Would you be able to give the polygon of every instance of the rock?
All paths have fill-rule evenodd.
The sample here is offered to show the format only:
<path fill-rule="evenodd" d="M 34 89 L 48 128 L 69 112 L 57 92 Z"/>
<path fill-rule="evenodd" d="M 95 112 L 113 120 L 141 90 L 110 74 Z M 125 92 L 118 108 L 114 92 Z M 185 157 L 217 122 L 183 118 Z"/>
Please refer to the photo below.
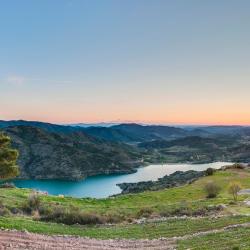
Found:
<path fill-rule="evenodd" d="M 250 189 L 243 189 L 238 192 L 239 195 L 250 194 Z"/>
<path fill-rule="evenodd" d="M 148 190 L 155 191 L 153 190 L 158 190 L 166 188 L 170 188 L 174 187 L 191 183 L 201 177 L 206 175 L 205 171 L 198 171 L 190 170 L 185 172 L 181 171 L 177 171 L 172 174 L 164 176 L 165 177 L 160 178 L 156 181 L 149 181 L 134 183 L 122 183 L 117 185 L 122 189 L 122 194 L 142 192 Z"/>
<path fill-rule="evenodd" d="M 250 200 L 244 200 L 244 203 L 245 205 L 250 207 Z"/>

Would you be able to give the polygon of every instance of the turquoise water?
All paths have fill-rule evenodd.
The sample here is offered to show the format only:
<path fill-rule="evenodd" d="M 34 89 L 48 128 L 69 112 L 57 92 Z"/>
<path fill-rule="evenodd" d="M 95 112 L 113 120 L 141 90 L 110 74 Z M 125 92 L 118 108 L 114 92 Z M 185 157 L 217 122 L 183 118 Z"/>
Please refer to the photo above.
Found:
<path fill-rule="evenodd" d="M 224 165 L 230 164 L 223 162 L 215 162 L 217 163 L 201 164 L 174 164 L 154 165 L 150 165 L 146 167 L 139 168 L 137 172 L 133 174 L 117 175 L 100 175 L 86 178 L 85 180 L 79 181 L 72 181 L 50 180 L 15 180 L 14 182 L 17 187 L 26 188 L 30 188 L 43 191 L 47 191 L 49 194 L 56 195 L 62 194 L 63 195 L 75 197 L 81 197 L 104 198 L 116 194 L 120 193 L 120 188 L 115 184 L 126 182 L 136 182 L 143 181 L 156 180 L 161 177 L 179 170 L 183 171 L 192 170 L 197 170 L 199 171 L 204 170 L 210 167 L 217 169 Z"/>

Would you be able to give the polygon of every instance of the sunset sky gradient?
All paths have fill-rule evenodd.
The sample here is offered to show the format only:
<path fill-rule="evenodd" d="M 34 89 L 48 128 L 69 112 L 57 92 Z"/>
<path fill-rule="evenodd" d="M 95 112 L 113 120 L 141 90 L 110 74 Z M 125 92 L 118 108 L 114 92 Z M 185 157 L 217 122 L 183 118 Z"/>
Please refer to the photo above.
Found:
<path fill-rule="evenodd" d="M 9 0 L 0 2 L 0 119 L 10 120 L 15 119 L 37 120 L 58 123 L 115 121 L 175 124 L 239 124 L 250 125 L 250 1 L 246 0 L 177 0 L 173 1 L 163 0 L 101 0 L 44 0 L 40 1 L 26 0 Z"/>

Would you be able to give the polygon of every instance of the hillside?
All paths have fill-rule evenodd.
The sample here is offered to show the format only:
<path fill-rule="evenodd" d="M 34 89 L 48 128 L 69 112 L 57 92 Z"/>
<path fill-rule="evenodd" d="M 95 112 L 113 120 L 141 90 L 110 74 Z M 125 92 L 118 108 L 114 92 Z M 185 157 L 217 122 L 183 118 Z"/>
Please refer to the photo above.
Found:
<path fill-rule="evenodd" d="M 114 126 L 111 128 L 125 132 L 131 136 L 133 136 L 138 141 L 147 141 L 149 140 L 160 139 L 160 138 L 169 140 L 181 137 L 187 136 L 188 132 L 183 129 L 175 127 L 164 126 L 156 125 L 149 125 L 129 124 L 122 124 Z"/>
<path fill-rule="evenodd" d="M 29 247 L 29 242 L 38 240 L 38 244 L 47 244 L 52 247 L 50 240 L 51 238 L 44 235 L 68 235 L 57 239 L 61 245 L 61 240 L 68 244 L 75 244 L 77 250 L 89 246 L 105 246 L 116 249 L 120 247 L 143 249 L 143 246 L 155 246 L 155 249 L 202 249 L 216 249 L 220 250 L 233 249 L 249 249 L 250 242 L 249 238 L 250 226 L 250 209 L 246 201 L 250 199 L 249 194 L 240 195 L 236 203 L 228 192 L 228 186 L 230 182 L 240 182 L 244 189 L 250 189 L 250 173 L 248 168 L 245 169 L 230 169 L 218 171 L 212 176 L 202 177 L 191 184 L 159 191 L 149 191 L 141 193 L 125 195 L 104 199 L 80 199 L 68 197 L 61 197 L 39 194 L 38 209 L 36 213 L 31 209 L 36 209 L 29 201 L 34 195 L 31 190 L 25 189 L 5 188 L 1 189 L 1 197 L 2 201 L 1 210 L 5 209 L 5 215 L 0 217 L 0 228 L 5 229 L 14 229 L 26 232 L 6 231 L 0 232 L 1 244 L 8 244 L 8 240 L 13 239 L 13 246 L 26 242 Z M 215 182 L 219 184 L 221 189 L 217 197 L 213 198 L 207 198 L 203 187 L 209 182 Z M 74 224 L 74 220 L 79 220 L 84 214 L 85 218 L 82 225 Z M 63 224 L 58 221 L 64 212 L 66 216 Z M 112 221 L 112 224 L 100 221 L 100 218 Z M 88 238 L 72 238 L 72 236 L 90 237 Z M 52 218 L 51 214 L 54 209 L 56 213 Z M 38 233 L 43 235 L 29 234 L 28 232 Z M 96 225 L 103 222 L 103 225 Z M 99 239 L 99 241 L 89 239 Z"/>
<path fill-rule="evenodd" d="M 21 173 L 20 178 L 45 179 L 63 179 L 78 180 L 92 175 L 118 173 L 131 173 L 135 171 L 135 167 L 138 166 L 139 155 L 135 149 L 129 146 L 117 143 L 106 142 L 92 137 L 81 131 L 64 133 L 54 133 L 37 127 L 21 126 L 5 128 L 4 131 L 13 139 L 13 146 L 19 150 L 20 156 L 18 163 L 21 168 Z"/>
<path fill-rule="evenodd" d="M 19 120 L 17 121 L 0 121 L 0 129 L 4 130 L 13 138 L 15 147 L 20 150 L 19 164 L 21 167 L 21 178 L 48 179 L 81 179 L 91 175 L 115 173 L 130 173 L 143 164 L 158 163 L 183 163 L 187 162 L 196 163 L 203 163 L 219 161 L 238 162 L 250 162 L 250 138 L 248 135 L 249 128 L 237 126 L 235 127 L 218 126 L 195 128 L 180 128 L 165 126 L 129 124 L 122 124 L 109 127 L 89 127 L 85 128 L 81 127 L 66 126 L 40 122 Z"/>
<path fill-rule="evenodd" d="M 49 132 L 60 133 L 67 133 L 76 131 L 81 130 L 80 128 L 76 127 L 66 126 L 49 123 L 36 121 L 17 120 L 6 121 L 0 120 L 0 129 L 3 128 L 18 126 L 26 126 L 38 128 L 43 129 Z"/>
<path fill-rule="evenodd" d="M 212 137 L 189 136 L 182 138 L 177 139 L 169 141 L 165 140 L 156 140 L 145 142 L 139 143 L 138 146 L 143 149 L 147 150 L 148 155 L 153 155 L 151 159 L 155 158 L 155 161 L 168 162 L 185 162 L 202 163 L 218 161 L 239 162 L 250 162 L 250 141 L 248 137 L 244 136 L 218 135 Z"/>
<path fill-rule="evenodd" d="M 6 121 L 0 120 L 0 128 L 5 128 L 13 126 L 21 126 L 19 125 L 35 127 L 43 129 L 49 132 L 60 133 L 68 133 L 72 132 L 83 131 L 88 134 L 95 137 L 100 139 L 104 139 L 110 141 L 130 143 L 137 143 L 146 142 L 154 140 L 167 140 L 167 141 L 179 139 L 180 138 L 197 136 L 205 138 L 215 138 L 224 136 L 225 137 L 231 137 L 233 136 L 244 137 L 250 136 L 250 127 L 236 126 L 218 126 L 196 127 L 179 127 L 159 125 L 142 125 L 134 123 L 121 124 L 117 125 L 110 124 L 107 127 L 106 124 L 96 124 L 85 126 L 81 126 L 81 124 L 65 125 L 61 125 L 43 122 L 35 121 L 16 120 Z"/>
<path fill-rule="evenodd" d="M 95 126 L 84 128 L 84 131 L 88 134 L 97 138 L 104 139 L 110 141 L 129 143 L 135 143 L 153 140 L 159 139 L 163 139 L 170 140 L 187 136 L 196 132 L 189 132 L 183 129 L 174 127 L 164 126 L 149 125 L 129 124 L 121 124 L 119 125 L 115 125 L 108 127 Z"/>
<path fill-rule="evenodd" d="M 157 140 L 146 142 L 141 143 L 140 142 L 139 147 L 150 149 L 154 149 L 167 148 L 175 146 L 183 146 L 194 147 L 198 148 L 207 147 L 210 145 L 216 145 L 220 144 L 221 146 L 222 142 L 221 141 L 215 138 L 204 138 L 197 136 L 188 136 L 183 138 L 169 141 L 163 140 Z"/>

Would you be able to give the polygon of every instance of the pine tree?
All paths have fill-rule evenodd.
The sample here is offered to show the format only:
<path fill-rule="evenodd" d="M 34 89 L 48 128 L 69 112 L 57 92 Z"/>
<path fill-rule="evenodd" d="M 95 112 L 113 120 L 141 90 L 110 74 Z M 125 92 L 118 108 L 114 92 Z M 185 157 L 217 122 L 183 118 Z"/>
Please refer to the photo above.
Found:
<path fill-rule="evenodd" d="M 19 173 L 19 169 L 17 165 L 18 151 L 14 149 L 12 149 L 10 143 L 12 142 L 11 141 L 10 137 L 7 136 L 0 132 L 0 179 L 8 179 L 16 177 Z"/>

